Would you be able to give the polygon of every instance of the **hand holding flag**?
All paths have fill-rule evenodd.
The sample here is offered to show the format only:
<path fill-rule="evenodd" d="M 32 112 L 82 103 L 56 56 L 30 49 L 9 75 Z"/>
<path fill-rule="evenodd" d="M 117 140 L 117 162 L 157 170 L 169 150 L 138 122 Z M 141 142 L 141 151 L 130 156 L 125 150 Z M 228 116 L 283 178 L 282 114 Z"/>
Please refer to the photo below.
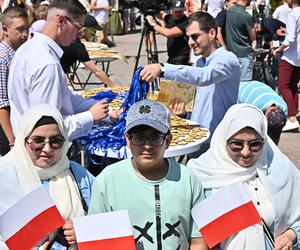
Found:
<path fill-rule="evenodd" d="M 56 229 L 64 225 L 64 221 L 51 198 L 44 187 L 39 187 L 28 194 L 11 207 L 0 216 L 0 232 L 4 241 L 10 250 L 30 249 L 33 247 L 43 238 Z"/>
<path fill-rule="evenodd" d="M 198 226 L 199 230 L 209 247 L 211 248 L 230 236 L 250 226 L 258 223 L 262 220 L 252 201 L 250 196 L 245 188 L 244 183 L 238 182 L 223 188 L 196 205 L 192 209 L 192 216 Z"/>

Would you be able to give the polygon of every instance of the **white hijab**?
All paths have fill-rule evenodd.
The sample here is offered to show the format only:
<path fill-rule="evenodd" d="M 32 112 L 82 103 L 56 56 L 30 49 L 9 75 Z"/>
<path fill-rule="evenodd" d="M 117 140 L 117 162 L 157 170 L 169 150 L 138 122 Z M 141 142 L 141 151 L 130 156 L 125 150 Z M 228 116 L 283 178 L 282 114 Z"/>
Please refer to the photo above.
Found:
<path fill-rule="evenodd" d="M 300 190 L 300 172 L 293 164 L 277 147 L 267 135 L 267 121 L 263 113 L 257 107 L 247 104 L 236 104 L 229 109 L 221 122 L 216 129 L 212 137 L 210 148 L 207 152 L 196 159 L 193 159 L 188 162 L 187 166 L 191 168 L 203 185 L 204 188 L 210 188 L 217 189 L 239 181 L 246 182 L 250 180 L 255 174 L 258 174 L 270 200 L 276 214 L 276 218 L 274 222 L 275 237 L 282 233 L 291 226 L 299 223 L 300 219 L 300 207 L 298 203 L 300 199 L 300 193 L 294 190 Z M 228 155 L 226 149 L 228 139 L 237 132 L 246 127 L 252 127 L 265 141 L 262 154 L 256 163 L 252 166 L 248 168 L 243 168 L 233 161 Z M 225 249 L 264 249 L 263 244 L 263 238 L 254 242 L 255 236 L 255 231 L 259 231 L 263 235 L 261 226 L 258 224 L 241 231 L 231 239 L 231 244 Z"/>
<path fill-rule="evenodd" d="M 67 157 L 67 152 L 69 143 L 68 138 L 67 131 L 64 125 L 62 116 L 57 109 L 47 104 L 41 104 L 31 108 L 22 116 L 16 136 L 15 145 L 13 149 L 5 156 L 1 159 L 0 168 L 8 167 L 16 169 L 14 173 L 16 183 L 15 187 L 11 186 L 13 188 L 20 187 L 19 193 L 27 194 L 36 188 L 42 185 L 40 180 L 50 179 L 49 186 L 49 193 L 64 219 L 69 219 L 77 216 L 84 215 L 84 211 L 81 202 L 80 194 L 75 180 L 70 170 L 70 163 Z M 25 140 L 31 133 L 35 125 L 43 116 L 52 116 L 57 123 L 60 131 L 62 135 L 66 140 L 62 148 L 60 160 L 50 167 L 48 168 L 41 168 L 34 166 L 25 146 Z M 11 206 L 11 196 L 8 202 Z M 16 197 L 16 201 L 21 197 Z M 10 193 L 11 189 L 6 191 Z M 10 166 L 6 166 L 8 162 Z M 6 187 L 10 187 L 7 184 Z M 1 201 L 2 203 L 6 201 Z"/>
<path fill-rule="evenodd" d="M 229 110 L 228 110 L 223 119 L 216 129 L 211 140 L 210 148 L 207 152 L 196 159 L 191 159 L 187 165 L 194 170 L 200 180 L 205 188 L 217 188 L 226 186 L 239 181 L 249 181 L 256 173 L 256 169 L 257 165 L 266 164 L 264 161 L 265 149 L 257 163 L 253 166 L 246 168 L 241 167 L 228 156 L 226 149 L 228 139 L 238 131 L 246 127 L 252 127 L 263 139 L 267 139 L 267 122 L 262 112 L 253 106 L 245 104 L 233 105 Z"/>

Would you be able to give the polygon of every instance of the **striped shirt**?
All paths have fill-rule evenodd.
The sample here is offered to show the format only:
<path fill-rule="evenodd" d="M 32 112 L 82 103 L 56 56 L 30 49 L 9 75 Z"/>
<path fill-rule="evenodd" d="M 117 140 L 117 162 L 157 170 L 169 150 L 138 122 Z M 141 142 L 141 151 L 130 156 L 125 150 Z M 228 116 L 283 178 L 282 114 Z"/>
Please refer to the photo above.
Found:
<path fill-rule="evenodd" d="M 238 98 L 238 103 L 246 103 L 251 104 L 255 106 L 264 112 L 272 105 L 275 105 L 278 109 L 282 110 L 287 116 L 287 105 L 285 102 L 272 88 L 261 82 L 255 81 L 250 81 L 248 82 L 241 82 L 240 84 Z"/>
<path fill-rule="evenodd" d="M 0 43 L 0 108 L 4 108 L 9 106 L 8 92 L 7 87 L 9 68 L 10 65 L 15 52 L 16 51 L 4 42 L 2 40 Z"/>

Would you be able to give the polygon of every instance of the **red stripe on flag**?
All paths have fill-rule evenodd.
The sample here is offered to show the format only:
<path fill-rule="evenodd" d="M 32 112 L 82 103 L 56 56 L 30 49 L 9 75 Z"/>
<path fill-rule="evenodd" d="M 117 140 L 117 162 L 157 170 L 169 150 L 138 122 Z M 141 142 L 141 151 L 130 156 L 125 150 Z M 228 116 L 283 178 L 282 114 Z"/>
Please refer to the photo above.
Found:
<path fill-rule="evenodd" d="M 101 249 L 110 250 L 121 250 L 119 249 L 126 250 L 136 250 L 136 246 L 135 244 L 134 237 L 132 236 L 125 236 L 127 237 L 122 237 L 107 239 L 99 240 L 84 242 L 78 242 L 78 246 L 79 250 L 97 250 Z"/>
<path fill-rule="evenodd" d="M 252 225 L 260 222 L 261 218 L 256 209 L 252 201 L 248 202 L 228 212 L 217 218 L 202 228 L 201 227 L 200 231 L 203 237 L 210 248 L 211 248 L 230 236 Z"/>
<path fill-rule="evenodd" d="M 5 242 L 10 250 L 30 249 L 33 247 L 41 240 L 50 233 L 60 227 L 64 225 L 64 221 L 56 207 L 57 206 L 52 206 L 42 212 L 35 217 L 25 225 L 18 231 L 8 239 Z"/>

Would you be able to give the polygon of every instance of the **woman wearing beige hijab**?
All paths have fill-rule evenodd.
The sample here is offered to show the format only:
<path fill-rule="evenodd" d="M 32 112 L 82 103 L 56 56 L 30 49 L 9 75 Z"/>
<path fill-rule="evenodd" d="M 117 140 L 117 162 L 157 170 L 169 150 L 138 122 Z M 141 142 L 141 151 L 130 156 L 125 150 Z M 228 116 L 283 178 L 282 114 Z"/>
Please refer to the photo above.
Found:
<path fill-rule="evenodd" d="M 23 116 L 16 135 L 15 146 L 7 155 L 1 158 L 0 163 L 0 190 L 1 194 L 0 205 L 0 214 L 4 213 L 9 208 L 26 194 L 43 185 L 52 198 L 62 216 L 66 222 L 62 229 L 63 240 L 71 245 L 75 245 L 76 240 L 72 222 L 73 217 L 84 215 L 89 203 L 93 178 L 83 167 L 74 162 L 70 162 L 67 156 L 67 152 L 69 143 L 65 126 L 64 128 L 63 118 L 57 109 L 47 104 L 42 104 L 30 108 Z"/>

